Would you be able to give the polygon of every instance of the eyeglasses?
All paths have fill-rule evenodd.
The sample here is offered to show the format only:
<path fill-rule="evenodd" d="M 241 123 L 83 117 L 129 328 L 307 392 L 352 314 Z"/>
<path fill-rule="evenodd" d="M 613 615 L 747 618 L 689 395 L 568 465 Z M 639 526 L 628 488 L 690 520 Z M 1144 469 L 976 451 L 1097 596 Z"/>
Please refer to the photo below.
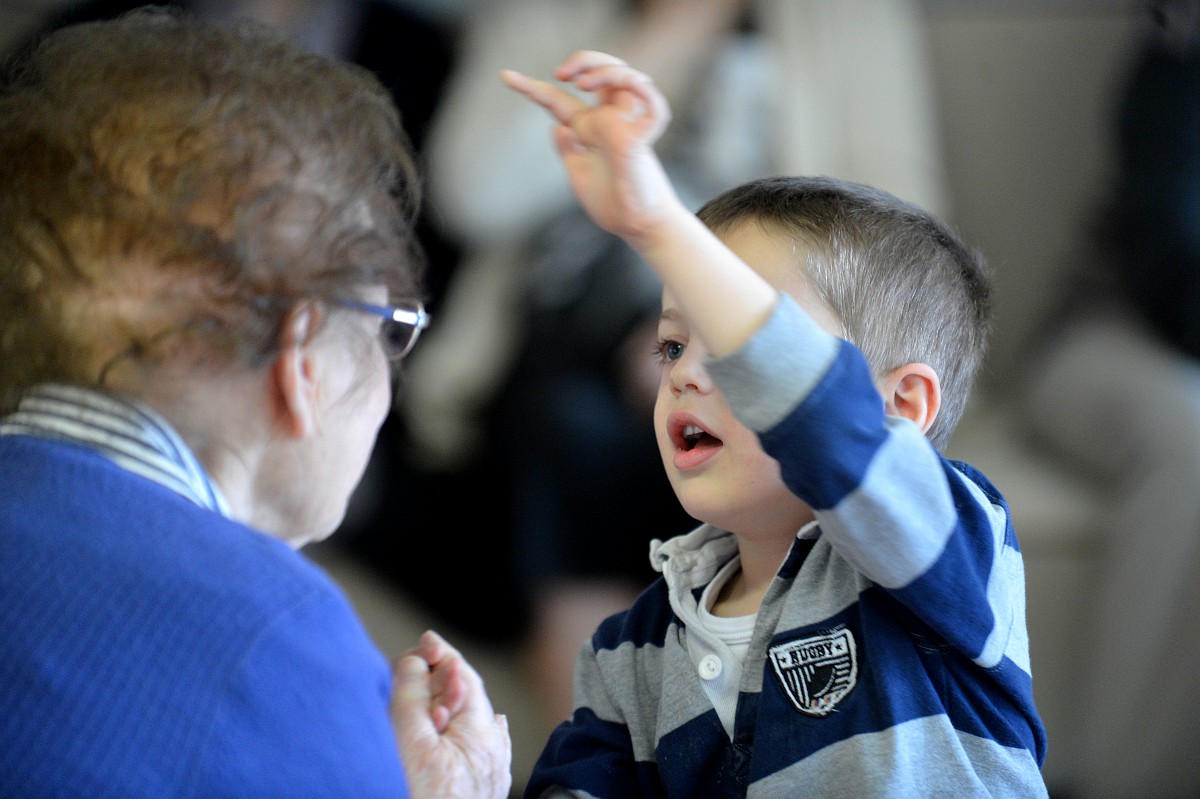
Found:
<path fill-rule="evenodd" d="M 405 357 L 415 345 L 421 332 L 430 324 L 430 318 L 421 301 L 407 307 L 382 306 L 349 299 L 338 299 L 337 304 L 343 307 L 375 315 L 383 319 L 381 334 L 389 359 L 399 360 Z"/>

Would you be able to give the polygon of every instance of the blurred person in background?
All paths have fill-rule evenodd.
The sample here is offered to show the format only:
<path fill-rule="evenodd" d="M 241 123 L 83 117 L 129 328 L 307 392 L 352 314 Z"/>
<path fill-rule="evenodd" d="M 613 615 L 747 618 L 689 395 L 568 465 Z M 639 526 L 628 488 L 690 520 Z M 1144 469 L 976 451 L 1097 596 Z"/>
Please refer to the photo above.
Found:
<path fill-rule="evenodd" d="M 1092 799 L 1194 797 L 1200 795 L 1200 678 L 1200 459 L 1200 4 L 1193 0 L 1165 0 L 1148 4 L 1146 40 L 1133 61 L 1114 108 L 1115 178 L 1108 203 L 1097 221 L 1093 248 L 1081 256 L 1070 291 L 1052 319 L 1031 366 L 1025 413 L 1034 433 L 1081 473 L 1100 477 L 1107 487 L 1106 525 L 1096 533 L 1101 555 L 1084 631 L 1086 648 L 1078 653 L 1078 729 L 1074 731 L 1080 781 L 1068 795 Z"/>
<path fill-rule="evenodd" d="M 324 56 L 352 62 L 371 70 L 393 97 L 414 150 L 420 153 L 429 121 L 439 101 L 443 79 L 450 70 L 455 27 L 460 10 L 439 15 L 433 12 L 437 4 L 420 0 L 172 0 L 152 4 L 134 0 L 78 0 L 59 4 L 46 20 L 47 29 L 79 22 L 113 18 L 133 9 L 151 5 L 182 10 L 195 17 L 222 24 L 248 19 L 269 25 L 303 48 Z"/>
<path fill-rule="evenodd" d="M 570 51 L 583 48 L 607 50 L 653 76 L 673 108 L 676 122 L 657 148 L 684 200 L 692 209 L 725 188 L 770 173 L 824 174 L 873 183 L 941 214 L 949 207 L 919 5 L 905 0 L 643 0 L 506 0 L 479 6 L 466 19 L 455 68 L 427 139 L 432 206 L 463 254 L 426 347 L 414 360 L 403 407 L 413 469 L 450 475 L 426 500 L 434 509 L 457 505 L 464 527 L 481 530 L 471 549 L 492 554 L 489 602 L 465 602 L 459 620 L 503 627 L 524 641 L 531 683 L 544 701 L 547 730 L 570 713 L 571 670 L 579 647 L 603 617 L 625 606 L 654 575 L 648 560 L 649 540 L 693 527 L 672 493 L 649 435 L 658 372 L 652 356 L 662 284 L 622 241 L 594 227 L 575 203 L 541 115 L 499 85 L 500 68 L 547 75 Z M 460 503 L 461 488 L 474 495 L 499 480 L 493 502 Z M 494 530 L 494 509 L 505 512 L 506 529 Z"/>

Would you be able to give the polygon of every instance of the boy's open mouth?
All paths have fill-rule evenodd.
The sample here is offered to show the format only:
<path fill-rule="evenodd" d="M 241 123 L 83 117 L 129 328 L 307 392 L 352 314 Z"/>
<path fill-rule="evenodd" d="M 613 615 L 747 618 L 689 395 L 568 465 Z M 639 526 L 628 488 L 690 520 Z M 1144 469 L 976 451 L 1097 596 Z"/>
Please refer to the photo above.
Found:
<path fill-rule="evenodd" d="M 689 413 L 672 414 L 667 421 L 670 440 L 677 451 L 683 452 L 719 448 L 723 444 L 722 440 L 715 436 L 701 425 L 700 421 Z"/>
<path fill-rule="evenodd" d="M 680 440 L 677 447 L 684 451 L 690 451 L 697 449 L 716 447 L 722 444 L 721 440 L 713 436 L 695 424 L 690 424 L 683 427 L 680 433 Z"/>
<path fill-rule="evenodd" d="M 672 461 L 674 468 L 684 473 L 700 468 L 718 455 L 724 445 L 722 440 L 701 426 L 698 419 L 686 412 L 671 415 L 668 420 L 668 427 L 670 439 L 675 449 Z"/>

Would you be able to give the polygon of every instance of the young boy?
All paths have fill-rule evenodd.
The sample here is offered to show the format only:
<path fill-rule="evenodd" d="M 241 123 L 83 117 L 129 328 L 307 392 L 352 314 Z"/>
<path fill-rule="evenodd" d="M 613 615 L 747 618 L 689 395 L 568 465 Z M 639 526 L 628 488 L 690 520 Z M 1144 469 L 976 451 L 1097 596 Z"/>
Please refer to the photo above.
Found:
<path fill-rule="evenodd" d="M 576 713 L 552 735 L 528 785 L 527 796 L 1043 796 L 1044 732 L 1033 702 L 1024 609 L 1023 567 L 1005 502 L 984 476 L 937 453 L 959 418 L 985 344 L 987 287 L 981 262 L 939 221 L 881 191 L 824 179 L 777 178 L 733 189 L 693 215 L 678 201 L 652 150 L 670 114 L 649 78 L 607 54 L 581 51 L 563 63 L 554 76 L 598 97 L 595 106 L 552 84 L 507 71 L 507 84 L 542 105 L 557 119 L 556 141 L 577 197 L 598 226 L 623 237 L 657 272 L 665 284 L 658 351 L 663 367 L 654 424 L 665 467 L 681 503 L 703 526 L 652 548 L 652 562 L 664 575 L 627 611 L 602 623 L 576 664 Z"/>

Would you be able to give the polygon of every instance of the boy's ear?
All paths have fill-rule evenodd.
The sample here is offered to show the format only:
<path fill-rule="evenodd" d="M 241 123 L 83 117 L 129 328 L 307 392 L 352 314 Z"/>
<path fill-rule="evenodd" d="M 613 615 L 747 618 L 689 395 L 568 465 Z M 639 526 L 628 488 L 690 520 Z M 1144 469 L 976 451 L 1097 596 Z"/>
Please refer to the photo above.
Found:
<path fill-rule="evenodd" d="M 940 408 L 941 400 L 940 380 L 935 370 L 925 363 L 910 363 L 893 370 L 884 377 L 881 388 L 887 414 L 906 418 L 912 421 L 925 433 L 932 425 Z"/>
<path fill-rule="evenodd" d="M 279 351 L 270 367 L 270 381 L 276 420 L 288 437 L 299 439 L 307 437 L 315 430 L 318 394 L 317 365 L 314 352 L 310 345 L 321 315 L 319 309 L 312 304 L 303 304 L 288 311 L 281 329 Z"/>

